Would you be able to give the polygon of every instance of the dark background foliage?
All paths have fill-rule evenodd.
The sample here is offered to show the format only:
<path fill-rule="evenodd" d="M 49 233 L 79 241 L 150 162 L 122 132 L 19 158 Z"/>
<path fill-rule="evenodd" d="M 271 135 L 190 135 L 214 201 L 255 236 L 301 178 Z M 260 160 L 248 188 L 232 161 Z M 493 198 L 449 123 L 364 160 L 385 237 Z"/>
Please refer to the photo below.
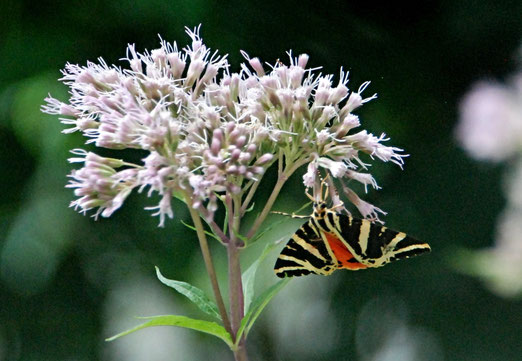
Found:
<path fill-rule="evenodd" d="M 351 73 L 349 88 L 356 89 L 364 80 L 373 80 L 367 94 L 378 92 L 379 98 L 359 110 L 363 127 L 379 135 L 383 130 L 392 138 L 391 144 L 405 149 L 410 154 L 403 172 L 391 164 L 378 164 L 371 170 L 383 190 L 368 192 L 367 199 L 390 213 L 385 218 L 388 225 L 429 241 L 434 251 L 428 256 L 370 271 L 336 273 L 333 277 L 294 281 L 282 294 L 286 301 L 272 304 L 252 335 L 251 356 L 253 360 L 329 360 L 333 359 L 390 360 L 522 360 L 522 305 L 519 299 L 505 299 L 489 292 L 480 281 L 457 273 L 451 266 L 451 255 L 460 247 L 478 249 L 492 245 L 497 217 L 504 204 L 501 188 L 502 166 L 478 163 L 468 158 L 455 142 L 452 132 L 458 118 L 458 102 L 474 81 L 485 78 L 502 80 L 517 68 L 516 53 L 522 39 L 522 2 L 513 0 L 427 1 L 415 7 L 395 2 L 377 6 L 374 2 L 266 1 L 231 1 L 224 3 L 201 0 L 33 1 L 3 0 L 0 4 L 0 237 L 0 360 L 128 360 L 113 350 L 118 341 L 109 345 L 102 340 L 119 329 L 107 324 L 139 299 L 134 293 L 115 301 L 127 285 L 154 284 L 154 264 L 172 279 L 189 280 L 208 290 L 203 263 L 193 234 L 179 222 L 187 219 L 187 212 L 177 203 L 176 216 L 163 230 L 143 207 L 150 204 L 145 194 L 134 195 L 111 219 L 92 220 L 67 208 L 73 193 L 63 188 L 71 166 L 67 164 L 68 150 L 82 145 L 81 137 L 61 135 L 59 121 L 38 111 L 48 91 L 64 100 L 67 92 L 56 80 L 65 62 L 84 64 L 101 56 L 109 63 L 119 63 L 129 42 L 140 50 L 157 48 L 160 36 L 183 46 L 189 42 L 183 27 L 202 25 L 202 36 L 208 46 L 229 54 L 232 70 L 239 71 L 240 49 L 269 63 L 287 59 L 285 52 L 291 48 L 294 54 L 309 53 L 311 66 L 322 66 L 325 73 L 338 74 L 340 66 Z M 125 316 L 197 312 L 180 297 L 162 289 L 145 293 L 145 304 L 155 305 L 155 296 L 167 299 L 167 305 L 136 310 Z M 295 176 L 287 185 L 276 208 L 291 211 L 305 202 L 300 176 Z M 218 342 L 199 334 L 184 344 L 199 346 L 200 359 L 232 359 Z M 285 324 L 274 309 L 286 306 L 285 313 L 302 312 L 301 316 L 316 313 L 318 303 L 324 306 L 316 315 L 329 311 L 328 318 L 317 317 L 305 325 Z M 415 356 L 408 358 L 402 353 L 374 354 L 374 350 L 391 338 L 400 351 L 416 344 Z M 328 347 L 299 343 L 296 327 L 301 327 Z M 189 360 L 193 353 L 190 347 L 173 352 L 167 360 Z M 276 253 L 269 255 L 264 280 L 274 282 L 270 267 Z M 266 197 L 272 181 L 268 176 L 258 198 Z M 224 272 L 221 250 L 215 246 L 218 268 Z M 308 288 L 297 295 L 299 283 L 313 285 Z M 173 336 L 184 338 L 189 331 L 182 330 Z M 290 221 L 288 232 L 298 226 Z M 328 340 L 321 340 L 322 334 L 331 334 Z"/>

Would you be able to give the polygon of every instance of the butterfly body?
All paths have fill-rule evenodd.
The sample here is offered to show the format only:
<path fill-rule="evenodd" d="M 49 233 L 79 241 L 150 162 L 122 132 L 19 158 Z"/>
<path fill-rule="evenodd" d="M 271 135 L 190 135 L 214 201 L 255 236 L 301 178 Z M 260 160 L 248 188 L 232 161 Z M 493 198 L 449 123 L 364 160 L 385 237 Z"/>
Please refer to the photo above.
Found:
<path fill-rule="evenodd" d="M 275 264 L 274 271 L 279 278 L 306 275 L 311 273 L 323 275 L 329 275 L 337 269 L 355 270 L 380 267 L 393 261 L 421 254 L 430 251 L 430 246 L 409 236 L 402 232 L 398 232 L 365 219 L 360 219 L 336 212 L 328 208 L 324 202 L 314 203 L 314 211 L 309 220 L 300 227 L 285 246 Z"/>

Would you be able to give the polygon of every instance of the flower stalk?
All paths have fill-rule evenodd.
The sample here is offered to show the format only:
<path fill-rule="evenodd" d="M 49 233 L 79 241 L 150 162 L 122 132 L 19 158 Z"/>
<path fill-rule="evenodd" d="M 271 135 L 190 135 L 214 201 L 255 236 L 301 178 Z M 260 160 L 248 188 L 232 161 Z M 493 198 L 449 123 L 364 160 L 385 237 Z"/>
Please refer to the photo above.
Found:
<path fill-rule="evenodd" d="M 303 159 L 292 164 L 288 167 L 284 171 L 280 168 L 277 180 L 275 185 L 270 195 L 265 204 L 264 208 L 254 222 L 246 237 L 248 239 L 252 238 L 257 232 L 259 228 L 266 218 L 271 210 L 283 186 L 290 176 L 302 165 L 307 163 L 308 159 Z"/>
<path fill-rule="evenodd" d="M 229 293 L 230 309 L 232 333 L 233 340 L 236 340 L 237 332 L 240 326 L 241 319 L 243 318 L 243 296 L 240 265 L 239 260 L 239 255 L 240 251 L 236 242 L 231 242 L 227 245 L 228 263 L 229 269 L 228 273 L 229 281 Z"/>
<path fill-rule="evenodd" d="M 195 209 L 189 206 L 188 208 L 195 227 L 205 265 L 211 284 L 218 308 L 225 329 L 232 335 L 234 335 L 231 325 L 221 293 L 210 251 L 202 222 Z M 186 202 L 190 202 L 189 198 Z"/>

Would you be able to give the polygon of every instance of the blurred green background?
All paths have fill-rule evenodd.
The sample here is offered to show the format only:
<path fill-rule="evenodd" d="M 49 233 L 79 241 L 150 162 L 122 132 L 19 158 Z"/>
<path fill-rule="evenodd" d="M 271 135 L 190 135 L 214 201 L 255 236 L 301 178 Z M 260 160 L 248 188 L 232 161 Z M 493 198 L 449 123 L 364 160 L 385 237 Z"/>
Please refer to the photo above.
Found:
<path fill-rule="evenodd" d="M 427 1 L 414 7 L 394 1 L 382 6 L 369 2 L 329 2 L 229 1 L 99 0 L 66 2 L 2 0 L 0 8 L 0 360 L 232 360 L 226 346 L 208 336 L 170 328 L 149 329 L 108 344 L 103 339 L 138 322 L 133 316 L 161 314 L 185 314 L 198 317 L 196 308 L 155 280 L 154 264 L 169 278 L 188 281 L 209 290 L 195 236 L 179 223 L 189 217 L 180 203 L 164 229 L 156 228 L 158 220 L 142 209 L 151 203 L 144 194 L 134 194 L 112 218 L 94 221 L 67 208 L 73 193 L 64 188 L 71 167 L 67 162 L 69 149 L 83 145 L 81 137 L 60 135 L 63 127 L 56 118 L 38 111 L 47 93 L 65 101 L 67 90 L 56 81 L 65 62 L 84 64 L 101 56 L 109 63 L 121 64 L 127 43 L 135 43 L 138 51 L 157 48 L 160 37 L 183 46 L 189 42 L 183 27 L 202 25 L 201 34 L 207 46 L 229 55 L 233 71 L 239 71 L 240 49 L 271 63 L 287 59 L 285 51 L 310 54 L 310 66 L 323 66 L 323 72 L 337 74 L 341 66 L 350 71 L 350 89 L 357 89 L 362 81 L 373 80 L 367 95 L 377 92 L 380 97 L 359 110 L 362 127 L 376 134 L 387 132 L 391 145 L 403 148 L 410 154 L 403 172 L 391 164 L 376 164 L 372 171 L 383 190 L 369 192 L 365 198 L 388 212 L 387 225 L 430 242 L 432 254 L 371 271 L 337 272 L 329 278 L 311 277 L 295 280 L 270 304 L 249 338 L 250 360 L 522 360 L 522 303 L 520 298 L 503 298 L 490 292 L 480 280 L 459 274 L 451 265 L 452 256 L 460 247 L 479 249 L 493 245 L 496 219 L 504 204 L 501 180 L 505 166 L 479 163 L 469 158 L 456 144 L 452 133 L 458 117 L 458 102 L 476 79 L 503 79 L 517 68 L 516 52 L 522 41 L 522 2 L 506 0 Z M 300 174 L 286 185 L 276 209 L 291 211 L 305 202 Z M 275 281 L 271 268 L 278 254 L 271 253 L 260 273 L 260 288 Z M 300 222 L 290 219 L 272 237 L 288 237 Z M 225 275 L 225 253 L 213 244 L 218 272 Z M 261 241 L 245 253 L 244 268 L 264 245 Z M 257 195 L 263 200 L 274 181 L 268 176 Z"/>

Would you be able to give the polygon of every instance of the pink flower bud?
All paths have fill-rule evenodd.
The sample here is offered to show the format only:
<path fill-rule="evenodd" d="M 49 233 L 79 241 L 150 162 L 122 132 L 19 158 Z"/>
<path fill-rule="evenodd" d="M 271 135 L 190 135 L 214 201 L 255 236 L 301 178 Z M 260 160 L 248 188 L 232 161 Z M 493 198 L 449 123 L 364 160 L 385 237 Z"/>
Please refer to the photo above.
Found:
<path fill-rule="evenodd" d="M 93 84 L 93 86 L 96 82 L 96 80 L 93 75 L 91 70 L 86 69 L 83 71 L 77 76 L 76 81 L 80 83 L 84 83 Z"/>
<path fill-rule="evenodd" d="M 194 40 L 192 43 L 192 52 L 195 53 L 201 48 L 202 48 L 203 44 L 201 40 Z"/>
<path fill-rule="evenodd" d="M 231 80 L 231 79 L 230 75 L 226 74 L 225 74 L 222 79 L 221 81 L 221 85 L 226 86 L 230 86 Z"/>
<path fill-rule="evenodd" d="M 114 69 L 110 69 L 100 74 L 100 81 L 107 83 L 111 83 L 111 84 L 120 82 L 119 81 L 119 77 L 118 72 Z"/>
<path fill-rule="evenodd" d="M 246 141 L 246 136 L 242 135 L 240 136 L 239 136 L 235 142 L 236 147 L 241 148 L 245 145 Z"/>
<path fill-rule="evenodd" d="M 171 53 L 166 56 L 170 65 L 170 69 L 171 73 L 175 80 L 176 79 L 180 79 L 182 75 L 186 65 L 186 62 L 181 59 L 178 54 L 179 53 Z"/>
<path fill-rule="evenodd" d="M 200 59 L 196 59 L 190 63 L 187 73 L 187 76 L 185 80 L 185 86 L 189 87 L 193 85 L 196 80 L 201 74 L 205 66 L 205 65 L 204 61 Z"/>
<path fill-rule="evenodd" d="M 309 56 L 306 54 L 300 54 L 298 58 L 298 66 L 304 69 L 305 69 L 308 61 L 309 60 Z"/>
<path fill-rule="evenodd" d="M 221 129 L 215 129 L 213 133 L 213 137 L 211 145 L 211 150 L 213 155 L 217 156 L 221 148 L 221 147 L 223 136 Z"/>
<path fill-rule="evenodd" d="M 330 92 L 328 89 L 324 88 L 318 88 L 316 92 L 315 97 L 314 106 L 316 106 L 316 107 L 325 105 L 329 97 Z"/>
<path fill-rule="evenodd" d="M 249 60 L 249 62 L 250 66 L 254 69 L 259 77 L 264 76 L 265 74 L 263 67 L 259 58 L 256 57 Z"/>
<path fill-rule="evenodd" d="M 234 149 L 231 153 L 231 160 L 236 161 L 238 158 L 239 160 L 240 154 L 241 156 L 241 152 L 240 150 L 236 148 L 237 149 Z"/>
<path fill-rule="evenodd" d="M 298 67 L 293 67 L 290 69 L 289 76 L 291 85 L 294 89 L 299 87 L 301 83 L 305 72 L 304 68 Z"/>
<path fill-rule="evenodd" d="M 210 108 L 210 107 L 203 111 L 203 116 L 210 121 L 210 124 L 218 124 L 219 118 L 219 114 L 214 108 Z"/>
<path fill-rule="evenodd" d="M 207 168 L 207 172 L 210 174 L 215 173 L 217 172 L 219 168 L 215 165 L 211 165 Z"/>
<path fill-rule="evenodd" d="M 275 78 L 268 76 L 264 76 L 259 79 L 260 84 L 266 89 L 269 90 L 273 90 L 277 89 L 278 85 L 277 81 Z"/>
<path fill-rule="evenodd" d="M 229 137 L 229 142 L 235 144 L 235 143 L 237 139 L 240 135 L 240 131 L 236 128 L 230 132 Z"/>
<path fill-rule="evenodd" d="M 278 62 L 275 66 L 275 71 L 278 75 L 280 83 L 284 87 L 288 86 L 288 82 L 289 78 L 288 74 L 289 72 L 289 68 L 281 63 L 282 62 Z"/>
<path fill-rule="evenodd" d="M 122 80 L 122 84 L 124 88 L 128 90 L 130 94 L 131 94 L 134 96 L 138 95 L 138 92 L 135 85 L 134 80 L 135 79 L 128 77 L 130 78 L 125 78 Z"/>
<path fill-rule="evenodd" d="M 328 99 L 328 103 L 331 104 L 336 104 L 338 103 L 347 96 L 348 92 L 348 88 L 342 84 L 333 89 L 332 88 Z"/>
<path fill-rule="evenodd" d="M 248 161 L 252 158 L 252 154 L 247 152 L 242 152 L 239 158 L 239 162 L 244 163 L 248 163 Z"/>
<path fill-rule="evenodd" d="M 200 81 L 203 83 L 205 83 L 209 82 L 216 76 L 218 71 L 218 67 L 213 64 L 209 64 L 206 69 L 204 76 L 202 77 Z"/>
<path fill-rule="evenodd" d="M 142 73 L 143 71 L 142 67 L 142 63 L 141 59 L 131 59 L 130 61 L 129 59 L 129 64 L 132 70 L 137 73 Z"/>
<path fill-rule="evenodd" d="M 164 67 L 166 63 L 166 54 L 163 48 L 159 48 L 161 49 L 156 49 L 152 51 L 151 52 L 151 57 L 153 61 L 156 65 L 160 67 Z"/>
<path fill-rule="evenodd" d="M 234 129 L 235 129 L 236 125 L 234 122 L 228 122 L 226 125 L 226 133 L 231 134 Z"/>
<path fill-rule="evenodd" d="M 233 174 L 237 174 L 238 170 L 237 166 L 235 165 L 231 165 L 227 167 L 227 173 Z"/>
<path fill-rule="evenodd" d="M 77 126 L 79 130 L 84 131 L 88 129 L 94 129 L 98 128 L 100 124 L 94 120 L 90 118 L 79 118 L 76 123 Z"/>
<path fill-rule="evenodd" d="M 266 153 L 262 155 L 262 156 L 258 158 L 256 164 L 263 165 L 269 162 L 273 159 L 273 154 L 269 153 Z"/>
<path fill-rule="evenodd" d="M 254 174 L 260 174 L 264 173 L 265 168 L 258 166 L 254 166 L 256 167 L 252 167 L 251 169 Z"/>
<path fill-rule="evenodd" d="M 280 99 L 276 94 L 275 92 L 269 92 L 268 95 L 268 97 L 273 106 L 277 107 L 281 107 L 282 105 Z"/>
<path fill-rule="evenodd" d="M 344 118 L 343 122 L 343 126 L 347 127 L 350 129 L 360 126 L 360 124 L 359 117 L 356 115 L 350 114 Z"/>
<path fill-rule="evenodd" d="M 293 91 L 289 89 L 278 89 L 276 93 L 279 99 L 279 101 L 278 101 L 282 106 L 284 110 L 289 111 L 292 109 L 293 102 L 294 100 Z"/>
<path fill-rule="evenodd" d="M 349 113 L 363 104 L 362 98 L 360 94 L 358 93 L 352 92 L 349 97 L 345 107 L 348 112 Z"/>
<path fill-rule="evenodd" d="M 231 78 L 230 85 L 229 85 L 231 97 L 232 98 L 235 100 L 238 96 L 239 94 L 239 86 L 241 79 L 239 75 L 237 74 L 233 74 Z"/>

